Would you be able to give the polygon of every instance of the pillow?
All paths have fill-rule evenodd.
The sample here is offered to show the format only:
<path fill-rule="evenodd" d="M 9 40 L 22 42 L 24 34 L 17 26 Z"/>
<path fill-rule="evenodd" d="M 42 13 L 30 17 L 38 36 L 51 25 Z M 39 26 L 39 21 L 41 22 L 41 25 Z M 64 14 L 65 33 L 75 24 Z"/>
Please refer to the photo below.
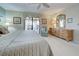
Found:
<path fill-rule="evenodd" d="M 15 31 L 17 30 L 13 27 L 8 27 L 8 30 L 10 33 Z"/>
<path fill-rule="evenodd" d="M 2 34 L 6 34 L 9 33 L 8 29 L 3 26 L 0 26 L 0 32 L 1 30 Z"/>

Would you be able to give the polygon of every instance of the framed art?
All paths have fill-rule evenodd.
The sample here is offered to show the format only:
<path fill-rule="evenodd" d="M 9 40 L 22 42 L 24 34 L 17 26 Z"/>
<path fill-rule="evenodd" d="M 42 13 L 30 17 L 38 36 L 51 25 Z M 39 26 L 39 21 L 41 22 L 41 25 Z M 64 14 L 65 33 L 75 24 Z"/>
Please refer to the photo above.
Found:
<path fill-rule="evenodd" d="M 73 23 L 73 18 L 68 18 L 67 21 L 69 23 Z"/>
<path fill-rule="evenodd" d="M 42 24 L 47 24 L 47 20 L 46 19 L 42 19 Z"/>
<path fill-rule="evenodd" d="M 13 17 L 13 24 L 21 24 L 21 17 Z"/>

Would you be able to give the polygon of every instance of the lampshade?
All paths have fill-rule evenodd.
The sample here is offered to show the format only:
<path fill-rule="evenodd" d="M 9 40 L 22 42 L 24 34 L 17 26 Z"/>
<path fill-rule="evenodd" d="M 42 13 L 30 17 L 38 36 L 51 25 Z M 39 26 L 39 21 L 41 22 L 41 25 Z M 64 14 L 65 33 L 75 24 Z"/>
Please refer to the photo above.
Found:
<path fill-rule="evenodd" d="M 11 24 L 7 23 L 5 25 L 9 26 Z"/>

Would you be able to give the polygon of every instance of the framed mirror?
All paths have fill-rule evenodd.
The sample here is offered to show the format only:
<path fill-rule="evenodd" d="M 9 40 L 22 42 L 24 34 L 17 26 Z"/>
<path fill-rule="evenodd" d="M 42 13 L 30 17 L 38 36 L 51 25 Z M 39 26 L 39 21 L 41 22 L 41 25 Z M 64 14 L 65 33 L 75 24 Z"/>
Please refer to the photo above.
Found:
<path fill-rule="evenodd" d="M 56 26 L 59 28 L 65 28 L 66 20 L 66 15 L 65 14 L 61 14 L 57 16 L 56 21 Z"/>

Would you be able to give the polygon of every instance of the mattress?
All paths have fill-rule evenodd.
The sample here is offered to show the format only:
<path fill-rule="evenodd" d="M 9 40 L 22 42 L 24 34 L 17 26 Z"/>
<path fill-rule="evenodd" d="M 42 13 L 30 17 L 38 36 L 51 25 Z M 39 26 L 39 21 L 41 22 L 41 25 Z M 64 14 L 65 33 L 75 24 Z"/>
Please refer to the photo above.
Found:
<path fill-rule="evenodd" d="M 3 56 L 48 56 L 53 55 L 49 45 L 48 44 L 39 34 L 33 31 L 18 31 L 16 32 L 5 39 L 1 38 L 3 39 L 0 39 L 1 40 L 0 43 L 0 55 Z"/>

